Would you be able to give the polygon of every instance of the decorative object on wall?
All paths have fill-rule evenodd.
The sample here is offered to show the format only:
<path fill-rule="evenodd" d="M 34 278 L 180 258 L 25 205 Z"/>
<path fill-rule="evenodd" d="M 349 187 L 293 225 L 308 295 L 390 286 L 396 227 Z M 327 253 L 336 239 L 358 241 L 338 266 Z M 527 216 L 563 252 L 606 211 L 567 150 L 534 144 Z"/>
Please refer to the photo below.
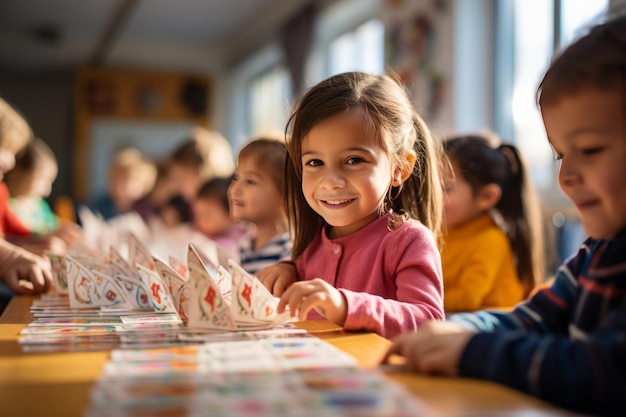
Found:
<path fill-rule="evenodd" d="M 448 88 L 451 77 L 450 70 L 452 66 L 451 41 L 451 18 L 447 0 L 432 0 L 419 2 L 403 0 L 385 0 L 382 13 L 385 24 L 385 63 L 393 69 L 410 91 L 416 108 L 430 124 L 450 126 L 451 122 L 448 106 Z"/>
<path fill-rule="evenodd" d="M 86 83 L 84 93 L 83 93 L 86 98 L 87 106 L 92 113 L 97 114 L 105 114 L 113 112 L 117 104 L 116 102 L 117 98 L 117 92 L 115 87 L 109 80 L 93 79 Z"/>
<path fill-rule="evenodd" d="M 146 84 L 138 86 L 136 90 L 136 104 L 138 111 L 145 114 L 156 113 L 163 104 L 163 94 L 160 88 L 157 84 L 147 83 Z"/>
<path fill-rule="evenodd" d="M 75 120 L 76 126 L 74 144 L 74 196 L 79 200 L 84 201 L 89 193 L 88 187 L 96 183 L 103 171 L 93 172 L 94 167 L 98 167 L 99 161 L 115 144 L 110 134 L 118 135 L 125 129 L 132 134 L 135 142 L 142 145 L 151 138 L 151 146 L 156 151 L 168 149 L 169 144 L 165 135 L 174 132 L 186 131 L 193 126 L 209 127 L 209 115 L 208 111 L 210 79 L 207 75 L 129 70 L 96 67 L 80 69 L 75 78 Z M 180 134 L 172 135 L 172 140 L 178 139 Z"/>
<path fill-rule="evenodd" d="M 207 84 L 194 78 L 190 78 L 182 84 L 181 99 L 183 104 L 192 115 L 197 115 L 206 114 L 208 110 L 208 98 L 209 94 Z"/>

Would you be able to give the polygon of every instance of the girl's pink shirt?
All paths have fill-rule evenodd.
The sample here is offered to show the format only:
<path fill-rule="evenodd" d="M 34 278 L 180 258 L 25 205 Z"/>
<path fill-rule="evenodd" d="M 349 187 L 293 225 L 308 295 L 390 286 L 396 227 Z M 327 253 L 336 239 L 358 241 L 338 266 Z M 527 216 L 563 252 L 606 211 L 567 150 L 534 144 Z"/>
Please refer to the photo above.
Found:
<path fill-rule="evenodd" d="M 300 280 L 320 278 L 339 289 L 346 299 L 348 309 L 344 329 L 373 331 L 385 337 L 391 338 L 401 333 L 415 330 L 425 321 L 444 318 L 441 262 L 440 255 L 431 231 L 418 221 L 410 220 L 391 232 L 387 227 L 389 215 L 385 215 L 353 234 L 332 240 L 327 237 L 326 228 L 314 239 L 301 256 L 294 260 Z"/>

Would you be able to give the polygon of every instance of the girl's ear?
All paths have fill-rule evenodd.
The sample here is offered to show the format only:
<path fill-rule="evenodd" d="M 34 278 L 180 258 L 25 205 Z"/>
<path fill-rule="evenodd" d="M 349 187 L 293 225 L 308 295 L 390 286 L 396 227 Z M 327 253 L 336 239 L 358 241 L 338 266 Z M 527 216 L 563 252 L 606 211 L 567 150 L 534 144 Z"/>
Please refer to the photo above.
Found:
<path fill-rule="evenodd" d="M 497 205 L 502 195 L 502 191 L 501 187 L 494 183 L 490 183 L 482 187 L 478 193 L 477 197 L 477 201 L 480 208 L 484 210 L 490 209 Z"/>
<path fill-rule="evenodd" d="M 397 166 L 394 170 L 392 182 L 392 186 L 400 186 L 410 176 L 413 171 L 416 160 L 416 155 L 415 151 L 411 150 L 405 154 L 405 158 L 407 163 L 402 166 Z"/>

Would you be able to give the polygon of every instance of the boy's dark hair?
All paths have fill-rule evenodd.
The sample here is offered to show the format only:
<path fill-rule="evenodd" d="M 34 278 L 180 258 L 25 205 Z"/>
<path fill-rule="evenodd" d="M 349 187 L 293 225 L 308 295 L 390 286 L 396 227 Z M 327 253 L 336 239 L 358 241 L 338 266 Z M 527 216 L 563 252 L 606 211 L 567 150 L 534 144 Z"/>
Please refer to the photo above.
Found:
<path fill-rule="evenodd" d="M 229 213 L 228 189 L 231 182 L 231 178 L 215 177 L 202 184 L 197 194 L 197 200 L 208 199 L 218 201 L 224 208 Z"/>
<path fill-rule="evenodd" d="M 444 152 L 456 169 L 458 174 L 469 184 L 475 196 L 487 184 L 497 184 L 502 192 L 500 199 L 494 207 L 503 222 L 502 229 L 509 239 L 516 261 L 516 269 L 519 279 L 527 294 L 543 279 L 544 262 L 542 225 L 539 206 L 523 159 L 515 146 L 508 144 L 501 144 L 498 137 L 484 135 L 469 135 L 450 138 L 444 142 Z"/>
<path fill-rule="evenodd" d="M 180 195 L 175 195 L 168 200 L 164 205 L 165 207 L 169 207 L 175 210 L 179 217 L 181 223 L 189 223 L 192 219 L 192 215 L 190 206 L 188 202 Z"/>
<path fill-rule="evenodd" d="M 537 101 L 540 106 L 558 101 L 563 95 L 574 93 L 585 87 L 595 87 L 604 90 L 626 89 L 626 14 L 594 27 L 585 35 L 570 45 L 555 58 L 543 78 L 537 90 Z"/>

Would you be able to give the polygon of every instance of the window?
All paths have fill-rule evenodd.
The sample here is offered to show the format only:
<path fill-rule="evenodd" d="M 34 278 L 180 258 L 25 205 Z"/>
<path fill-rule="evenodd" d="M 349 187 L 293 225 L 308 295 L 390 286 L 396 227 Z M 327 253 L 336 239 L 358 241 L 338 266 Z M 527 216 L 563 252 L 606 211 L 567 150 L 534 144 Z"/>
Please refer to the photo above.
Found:
<path fill-rule="evenodd" d="M 382 22 L 377 19 L 371 19 L 357 28 L 353 31 L 346 33 L 336 38 L 330 42 L 328 50 L 328 76 L 348 71 L 361 71 L 376 74 L 382 74 L 384 71 L 384 28 Z"/>
<path fill-rule="evenodd" d="M 286 123 L 288 115 L 287 114 L 289 105 L 288 100 L 290 88 L 288 71 L 282 65 L 275 67 L 269 71 L 252 79 L 249 90 L 249 107 L 248 112 L 249 116 L 248 120 L 249 126 L 248 130 L 252 136 L 270 132 L 282 132 Z"/>
<path fill-rule="evenodd" d="M 608 0 L 555 0 L 551 2 L 543 0 L 516 0 L 513 7 L 514 46 L 513 63 L 513 79 L 511 107 L 512 120 L 515 142 L 527 159 L 529 164 L 533 180 L 539 190 L 549 190 L 555 187 L 555 172 L 556 166 L 553 162 L 552 153 L 548 144 L 538 109 L 535 103 L 535 91 L 550 61 L 552 54 L 573 41 L 590 26 L 605 16 L 608 6 Z"/>

